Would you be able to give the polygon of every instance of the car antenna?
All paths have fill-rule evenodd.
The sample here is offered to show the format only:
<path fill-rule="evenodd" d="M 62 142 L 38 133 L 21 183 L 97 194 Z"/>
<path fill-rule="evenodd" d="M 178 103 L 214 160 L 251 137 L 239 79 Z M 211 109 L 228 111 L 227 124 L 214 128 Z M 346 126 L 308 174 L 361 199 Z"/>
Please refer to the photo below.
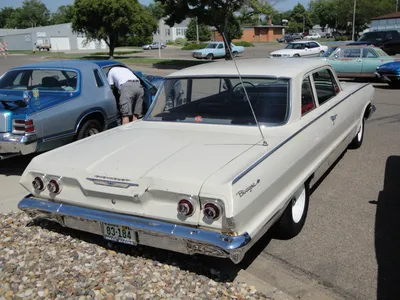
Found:
<path fill-rule="evenodd" d="M 258 121 L 252 105 L 249 98 L 248 94 L 243 81 L 239 70 L 234 57 L 233 56 L 230 47 L 227 42 L 227 40 L 224 33 L 222 33 L 222 36 L 226 45 L 228 46 L 227 48 L 230 56 L 235 66 L 242 86 L 245 93 L 246 99 L 250 107 L 257 126 L 262 137 L 263 141 L 263 146 L 268 146 L 268 144 L 265 138 Z"/>

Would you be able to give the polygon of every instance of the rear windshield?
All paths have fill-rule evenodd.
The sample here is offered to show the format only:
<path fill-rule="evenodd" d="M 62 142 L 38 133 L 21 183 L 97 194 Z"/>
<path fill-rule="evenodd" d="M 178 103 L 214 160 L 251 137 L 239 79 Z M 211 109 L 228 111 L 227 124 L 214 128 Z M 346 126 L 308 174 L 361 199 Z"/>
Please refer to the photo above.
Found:
<path fill-rule="evenodd" d="M 31 90 L 35 88 L 40 90 L 59 91 L 74 91 L 77 87 L 77 73 L 73 71 L 58 70 L 52 69 L 48 70 L 38 69 L 26 69 L 22 70 L 12 70 L 6 73 L 0 80 L 0 89 L 25 90 Z"/>
<path fill-rule="evenodd" d="M 242 85 L 239 78 L 224 77 L 226 78 L 173 78 L 165 79 L 152 108 L 145 120 L 173 122 L 189 122 L 219 124 L 252 125 L 256 124 Z M 289 80 L 285 79 L 259 78 L 253 78 L 242 78 L 246 90 L 255 113 L 259 122 L 267 124 L 275 125 L 283 123 L 287 119 L 289 104 Z"/>

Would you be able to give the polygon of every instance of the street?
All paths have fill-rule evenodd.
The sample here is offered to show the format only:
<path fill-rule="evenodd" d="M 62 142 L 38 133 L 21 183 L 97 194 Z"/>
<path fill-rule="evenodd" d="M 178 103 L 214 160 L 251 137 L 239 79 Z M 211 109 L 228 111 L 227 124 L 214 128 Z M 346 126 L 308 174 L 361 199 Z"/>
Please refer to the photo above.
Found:
<path fill-rule="evenodd" d="M 375 102 L 377 110 L 373 116 L 366 124 L 363 146 L 357 150 L 348 150 L 311 195 L 309 211 L 304 230 L 295 238 L 287 241 L 264 238 L 257 247 L 261 248 L 260 253 L 255 250 L 246 266 L 251 272 L 289 294 L 293 293 L 295 286 L 288 280 L 280 280 L 280 269 L 268 268 L 261 261 L 269 260 L 286 270 L 299 273 L 326 286 L 346 299 L 393 299 L 398 282 L 398 272 L 400 265 L 398 250 L 400 246 L 400 222 L 396 218 L 396 211 L 400 208 L 396 196 L 400 191 L 400 91 L 389 89 L 387 85 L 374 83 L 376 93 Z M 18 157 L 0 162 L 0 212 L 5 213 L 16 209 L 17 203 L 27 192 L 18 184 L 19 178 L 31 157 Z M 6 59 L 0 57 L 0 75 L 11 67 L 32 62 L 39 58 L 28 56 L 10 56 Z M 282 43 L 269 46 L 257 46 L 253 48 L 246 48 L 243 58 L 260 57 L 267 57 L 269 52 L 283 47 Z M 166 58 L 190 58 L 190 52 L 166 48 L 161 55 Z M 151 68 L 130 66 L 134 69 L 151 74 Z M 158 57 L 158 50 L 144 52 L 144 56 Z M 157 70 L 157 76 L 162 72 L 166 75 L 170 70 Z"/>

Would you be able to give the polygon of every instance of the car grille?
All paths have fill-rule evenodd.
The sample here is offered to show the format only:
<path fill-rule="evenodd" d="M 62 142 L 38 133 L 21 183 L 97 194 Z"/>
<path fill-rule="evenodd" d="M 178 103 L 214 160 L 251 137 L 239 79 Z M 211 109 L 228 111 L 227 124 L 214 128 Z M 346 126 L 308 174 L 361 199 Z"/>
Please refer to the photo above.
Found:
<path fill-rule="evenodd" d="M 272 54 L 272 57 L 281 57 L 283 55 L 279 54 Z"/>

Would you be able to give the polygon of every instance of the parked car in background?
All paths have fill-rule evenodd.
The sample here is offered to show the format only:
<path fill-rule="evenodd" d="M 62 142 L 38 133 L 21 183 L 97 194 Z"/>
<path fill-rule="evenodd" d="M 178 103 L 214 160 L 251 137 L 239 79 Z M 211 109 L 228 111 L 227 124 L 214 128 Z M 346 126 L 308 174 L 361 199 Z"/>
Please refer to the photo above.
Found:
<path fill-rule="evenodd" d="M 280 43 L 289 43 L 295 40 L 296 38 L 292 35 L 290 34 L 289 36 L 289 34 L 284 36 L 280 38 L 275 39 Z"/>
<path fill-rule="evenodd" d="M 381 30 L 377 31 L 372 31 L 364 33 L 356 42 L 349 43 L 348 45 L 373 45 L 379 47 L 387 53 L 387 54 L 392 55 L 400 54 L 400 33 L 396 30 Z"/>
<path fill-rule="evenodd" d="M 225 46 L 224 42 L 210 42 L 205 48 L 192 51 L 192 55 L 194 58 L 201 59 L 205 59 L 212 60 L 216 58 L 224 58 L 226 55 Z M 231 42 L 231 47 L 232 55 L 235 57 L 240 54 L 244 53 L 244 47 L 242 46 L 237 46 L 232 43 Z"/>
<path fill-rule="evenodd" d="M 389 62 L 381 65 L 376 68 L 376 72 L 375 73 L 376 77 L 383 81 L 384 82 L 388 83 L 390 87 L 395 88 L 400 88 L 400 61 L 396 61 L 392 62 Z"/>
<path fill-rule="evenodd" d="M 339 77 L 354 78 L 364 77 L 370 78 L 374 78 L 377 67 L 387 62 L 396 61 L 394 57 L 390 56 L 378 47 L 360 45 L 362 46 L 349 46 L 345 45 L 343 46 L 337 46 L 336 48 L 329 56 L 321 58 L 329 62 L 334 69 Z"/>
<path fill-rule="evenodd" d="M 113 93 L 107 80 L 107 73 L 114 66 L 126 66 L 118 62 L 106 60 L 101 61 L 71 60 L 58 60 L 26 65 L 10 69 L 0 78 L 0 158 L 4 159 L 14 156 L 50 150 L 68 143 L 88 137 L 120 124 L 119 110 L 117 104 L 119 93 Z M 157 90 L 156 85 L 160 85 L 162 78 L 158 77 L 152 77 L 150 82 L 145 75 L 136 72 L 145 90 L 144 108 L 148 109 Z"/>
<path fill-rule="evenodd" d="M 322 54 L 328 50 L 328 46 L 324 46 L 317 42 L 313 41 L 295 41 L 297 42 L 292 42 L 287 45 L 282 49 L 271 52 L 269 58 L 274 58 L 303 57 L 314 57 L 318 56 Z"/>
<path fill-rule="evenodd" d="M 44 50 L 50 51 L 52 47 L 51 43 L 49 38 L 42 38 L 38 39 L 37 43 L 35 43 L 36 49 L 39 49 L 39 51 Z M 56 46 L 56 51 L 57 49 L 57 44 Z"/>
<path fill-rule="evenodd" d="M 159 49 L 161 44 L 161 49 L 163 49 L 167 47 L 167 45 L 163 42 L 159 43 L 161 42 L 154 42 L 151 44 L 144 45 L 141 47 L 145 50 Z"/>
<path fill-rule="evenodd" d="M 256 59 L 237 60 L 237 67 L 233 61 L 224 61 L 187 68 L 167 75 L 148 113 L 143 119 L 37 156 L 29 164 L 21 177 L 20 184 L 30 193 L 19 202 L 18 207 L 32 218 L 46 219 L 58 222 L 63 226 L 99 235 L 107 240 L 134 245 L 143 245 L 189 254 L 201 254 L 229 258 L 238 264 L 250 248 L 274 225 L 281 237 L 294 238 L 302 229 L 306 220 L 311 190 L 336 159 L 348 148 L 360 148 L 363 142 L 365 123 L 373 111 L 374 88 L 368 83 L 340 83 L 329 63 L 321 60 L 301 59 L 288 60 Z"/>
<path fill-rule="evenodd" d="M 304 39 L 310 40 L 319 39 L 321 38 L 321 35 L 316 33 L 311 33 L 313 34 L 310 34 L 304 37 Z"/>

